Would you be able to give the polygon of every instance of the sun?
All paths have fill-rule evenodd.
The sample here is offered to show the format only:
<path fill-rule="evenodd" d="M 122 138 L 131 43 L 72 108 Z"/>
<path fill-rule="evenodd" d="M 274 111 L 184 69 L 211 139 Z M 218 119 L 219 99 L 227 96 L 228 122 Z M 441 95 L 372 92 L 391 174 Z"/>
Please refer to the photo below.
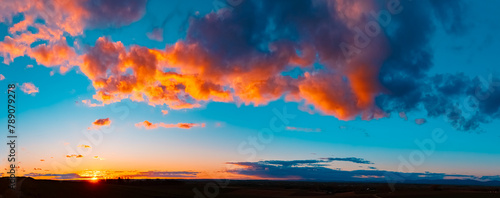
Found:
<path fill-rule="evenodd" d="M 100 180 L 96 177 L 92 177 L 89 181 L 93 183 L 96 183 Z"/>

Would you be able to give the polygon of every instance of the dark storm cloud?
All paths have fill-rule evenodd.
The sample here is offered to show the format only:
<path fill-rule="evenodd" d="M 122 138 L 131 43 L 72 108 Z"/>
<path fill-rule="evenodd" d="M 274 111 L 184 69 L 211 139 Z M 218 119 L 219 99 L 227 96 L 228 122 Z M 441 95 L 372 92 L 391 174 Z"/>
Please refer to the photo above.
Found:
<path fill-rule="evenodd" d="M 430 45 L 430 41 L 437 27 L 442 25 L 447 32 L 456 35 L 460 35 L 467 31 L 467 27 L 463 22 L 463 11 L 464 3 L 460 1 L 414 1 L 408 2 L 402 1 L 405 9 L 400 15 L 395 16 L 393 25 L 387 33 L 390 39 L 391 55 L 383 64 L 379 77 L 381 83 L 386 88 L 386 93 L 376 98 L 377 105 L 387 113 L 394 113 L 425 110 L 430 118 L 444 117 L 454 128 L 465 131 L 478 129 L 481 123 L 487 123 L 498 117 L 500 103 L 499 80 L 491 77 L 487 83 L 481 82 L 480 77 L 472 78 L 462 73 L 454 74 L 439 74 L 431 76 L 427 73 L 433 65 L 434 54 Z M 437 17 L 437 22 L 432 17 L 433 13 Z M 486 93 L 487 97 L 481 98 L 482 94 Z"/>

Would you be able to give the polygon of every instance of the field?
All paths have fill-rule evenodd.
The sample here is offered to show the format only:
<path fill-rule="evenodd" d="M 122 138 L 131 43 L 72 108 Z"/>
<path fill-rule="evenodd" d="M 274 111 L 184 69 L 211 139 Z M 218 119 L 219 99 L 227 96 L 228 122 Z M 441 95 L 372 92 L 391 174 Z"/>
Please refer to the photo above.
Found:
<path fill-rule="evenodd" d="M 396 184 L 393 193 L 386 183 L 352 183 L 285 181 L 245 181 L 233 180 L 229 181 L 227 186 L 214 188 L 215 181 L 207 180 L 102 180 L 97 182 L 79 181 L 37 180 L 30 178 L 18 178 L 18 185 L 19 189 L 15 191 L 8 189 L 8 179 L 3 177 L 0 181 L 0 189 L 2 197 L 69 197 L 73 198 L 104 197 L 207 197 L 215 198 L 238 197 L 244 198 L 249 197 L 294 197 L 298 198 L 305 197 L 356 197 L 360 198 L 369 197 L 458 197 L 500 197 L 500 187 L 470 186 L 413 184 Z M 204 192 L 207 187 L 207 193 Z"/>

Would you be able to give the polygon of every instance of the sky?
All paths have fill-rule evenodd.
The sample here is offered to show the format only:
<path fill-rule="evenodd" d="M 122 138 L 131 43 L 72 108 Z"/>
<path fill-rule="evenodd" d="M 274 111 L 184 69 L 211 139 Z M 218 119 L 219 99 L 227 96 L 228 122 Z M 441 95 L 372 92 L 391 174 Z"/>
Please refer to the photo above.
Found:
<path fill-rule="evenodd" d="M 500 118 L 500 83 L 497 58 L 500 42 L 496 36 L 500 27 L 493 16 L 500 7 L 499 1 L 408 1 L 404 0 L 372 1 L 253 1 L 249 0 L 179 1 L 101 1 L 89 0 L 67 1 L 2 1 L 0 8 L 0 82 L 4 95 L 0 102 L 7 104 L 7 84 L 16 84 L 17 174 L 41 179 L 166 178 L 201 179 L 222 178 L 234 179 L 319 180 L 337 180 L 350 181 L 367 180 L 470 179 L 482 181 L 500 181 Z M 2 160 L 5 176 L 10 164 L 5 156 Z M 8 114 L 0 115 L 2 123 L 8 123 Z M 1 151 L 8 155 L 8 148 L 5 144 Z"/>

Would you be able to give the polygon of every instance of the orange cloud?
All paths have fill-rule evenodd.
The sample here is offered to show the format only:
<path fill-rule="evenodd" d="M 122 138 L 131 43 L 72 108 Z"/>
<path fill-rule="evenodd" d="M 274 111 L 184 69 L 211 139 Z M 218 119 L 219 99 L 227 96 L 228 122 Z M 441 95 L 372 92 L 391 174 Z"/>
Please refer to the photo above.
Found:
<path fill-rule="evenodd" d="M 20 88 L 21 88 L 22 91 L 28 94 L 34 95 L 39 92 L 38 86 L 37 88 L 33 83 L 27 82 L 29 83 L 23 83 Z"/>
<path fill-rule="evenodd" d="M 105 159 L 98 156 L 93 156 L 93 159 L 100 160 L 105 160 Z"/>
<path fill-rule="evenodd" d="M 5 78 L 1 73 L 0 76 L 0 81 L 5 79 Z"/>
<path fill-rule="evenodd" d="M 77 56 L 74 49 L 68 46 L 65 39 L 62 39 L 62 41 L 47 45 L 43 44 L 37 46 L 31 49 L 30 54 L 31 57 L 37 60 L 38 63 L 47 66 L 54 66 L 63 65 L 68 66 L 77 63 L 75 62 L 67 62 L 72 59 L 73 59 Z M 68 70 L 64 66 L 61 70 L 62 74 L 63 73 Z"/>
<path fill-rule="evenodd" d="M 7 3 L 4 7 L 13 10 L 3 13 L 4 18 L 10 18 L 20 12 L 25 13 L 25 19 L 9 28 L 10 36 L 6 36 L 0 44 L 0 53 L 6 61 L 11 61 L 16 57 L 26 55 L 34 58 L 41 64 L 48 66 L 61 66 L 61 72 L 67 71 L 72 65 L 78 65 L 80 70 L 91 80 L 96 92 L 93 96 L 101 105 L 94 104 L 87 100 L 81 101 L 88 106 L 99 106 L 117 102 L 126 99 L 151 105 L 166 107 L 174 110 L 181 109 L 199 108 L 212 101 L 259 106 L 283 98 L 287 101 L 299 102 L 302 109 L 308 112 L 334 116 L 341 120 L 351 120 L 359 117 L 366 120 L 386 117 L 385 113 L 375 105 L 375 97 L 383 91 L 378 78 L 380 67 L 389 54 L 385 35 L 370 38 L 370 44 L 352 56 L 345 57 L 339 46 L 343 41 L 351 43 L 356 40 L 356 28 L 366 25 L 366 17 L 359 17 L 376 8 L 377 4 L 342 1 L 322 1 L 310 5 L 309 11 L 319 10 L 326 15 L 318 19 L 316 12 L 305 13 L 298 18 L 290 19 L 290 24 L 300 26 L 295 39 L 284 39 L 275 41 L 259 40 L 253 36 L 263 34 L 268 30 L 256 28 L 250 28 L 234 22 L 240 20 L 219 20 L 216 12 L 210 13 L 203 17 L 197 17 L 190 21 L 189 29 L 185 38 L 162 49 L 155 49 L 134 45 L 125 47 L 122 42 L 114 42 L 105 37 L 99 38 L 93 47 L 86 49 L 84 55 L 77 55 L 78 44 L 70 46 L 65 39 L 64 32 L 74 36 L 80 35 L 86 27 L 108 27 L 114 24 L 121 25 L 130 23 L 140 18 L 144 13 L 145 4 L 138 1 L 127 1 L 115 5 L 114 2 L 103 1 L 94 5 L 84 0 L 77 1 L 28 1 L 20 3 Z M 143 122 L 141 126 L 148 128 L 167 127 L 192 128 L 190 124 L 155 124 Z M 282 74 L 294 68 L 300 70 L 301 74 L 295 77 Z M 162 32 L 158 29 L 147 35 L 158 40 Z M 48 40 L 48 44 L 42 44 L 32 48 L 31 44 L 39 40 Z M 28 26 L 33 25 L 40 30 L 35 34 L 27 30 Z M 283 13 L 277 12 L 264 17 L 282 18 Z M 46 24 L 33 23 L 39 17 L 45 19 Z M 323 65 L 322 69 L 314 68 L 314 62 Z M 303 26 L 308 21 L 317 25 Z M 235 27 L 228 30 L 214 27 Z M 49 6 L 54 11 L 46 11 Z M 229 17 L 241 17 L 239 14 Z"/>
<path fill-rule="evenodd" d="M 363 59 L 354 59 L 345 65 L 345 69 L 338 69 L 341 75 L 326 71 L 321 72 L 305 73 L 303 77 L 293 78 L 281 75 L 287 65 L 300 64 L 304 67 L 310 66 L 315 54 L 310 52 L 310 47 L 306 45 L 302 46 L 303 55 L 299 56 L 294 48 L 287 43 L 279 43 L 274 46 L 277 50 L 273 58 L 258 54 L 253 57 L 251 53 L 240 60 L 234 60 L 230 65 L 220 66 L 220 60 L 224 58 L 209 53 L 196 43 L 187 43 L 180 41 L 164 50 L 150 49 L 133 45 L 128 51 L 121 42 L 113 42 L 102 36 L 83 58 L 82 70 L 93 82 L 93 86 L 97 91 L 93 98 L 107 105 L 127 98 L 136 101 L 146 102 L 152 106 L 165 105 L 174 110 L 181 109 L 198 108 L 211 101 L 240 103 L 257 105 L 263 105 L 283 97 L 288 101 L 295 101 L 311 107 L 309 112 L 313 113 L 317 112 L 327 115 L 331 115 L 343 120 L 350 120 L 360 115 L 364 120 L 385 117 L 385 113 L 374 104 L 374 99 L 382 89 L 377 80 L 380 63 L 369 63 Z M 374 49 L 366 49 L 368 56 L 385 56 Z M 377 60 L 382 58 L 373 58 Z"/>
<path fill-rule="evenodd" d="M 164 115 L 168 114 L 169 111 L 167 110 L 161 110 L 162 114 Z"/>
<path fill-rule="evenodd" d="M 79 145 L 76 147 L 85 148 L 91 148 L 91 146 L 87 145 Z"/>
<path fill-rule="evenodd" d="M 174 124 L 158 123 L 154 123 L 154 124 L 146 120 L 143 122 L 137 123 L 134 125 L 138 128 L 142 128 L 143 127 L 146 129 L 155 129 L 159 127 L 168 128 L 176 128 L 189 129 L 193 127 L 205 127 L 205 123 L 198 124 L 196 123 L 180 123 Z"/>
<path fill-rule="evenodd" d="M 70 155 L 66 155 L 67 158 L 82 158 L 85 156 L 81 155 L 72 154 Z"/>
<path fill-rule="evenodd" d="M 10 26 L 8 31 L 11 36 L 6 36 L 0 44 L 0 55 L 4 57 L 4 63 L 8 64 L 14 60 L 14 58 L 26 55 L 33 58 L 39 63 L 48 67 L 57 66 L 61 66 L 61 72 L 64 73 L 70 67 L 74 65 L 80 65 L 80 57 L 75 54 L 75 49 L 67 45 L 64 34 L 66 33 L 72 36 L 78 36 L 82 34 L 84 29 L 90 27 L 90 28 L 126 25 L 137 20 L 144 15 L 146 2 L 142 0 L 137 1 L 133 0 L 118 1 L 63 0 L 59 1 L 40 1 L 20 0 L 18 1 L 2 2 L 2 6 L 0 9 L 0 22 L 4 22 Z M 12 24 L 13 17 L 18 13 L 22 13 L 25 19 L 15 24 Z M 48 44 L 34 45 L 35 41 L 47 41 Z M 35 34 L 27 29 L 32 26 L 38 30 Z M 35 23 L 35 19 L 42 19 L 46 23 Z M 78 48 L 78 42 L 73 46 Z"/>
<path fill-rule="evenodd" d="M 111 124 L 111 120 L 109 118 L 105 118 L 103 119 L 98 119 L 96 120 L 92 123 L 94 127 L 109 126 Z"/>

